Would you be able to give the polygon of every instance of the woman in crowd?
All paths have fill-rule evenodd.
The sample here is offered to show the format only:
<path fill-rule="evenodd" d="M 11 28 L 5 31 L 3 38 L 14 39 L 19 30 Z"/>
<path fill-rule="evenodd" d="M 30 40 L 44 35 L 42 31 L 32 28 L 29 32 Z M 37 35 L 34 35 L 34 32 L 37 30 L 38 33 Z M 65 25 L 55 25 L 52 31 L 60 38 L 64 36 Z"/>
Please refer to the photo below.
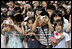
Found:
<path fill-rule="evenodd" d="M 43 6 L 46 11 L 47 9 L 47 7 L 48 5 L 46 1 L 42 1 L 42 6 Z"/>
<path fill-rule="evenodd" d="M 22 34 L 22 30 L 16 25 L 10 17 L 8 17 L 7 20 L 4 20 L 3 24 L 5 24 L 5 26 L 3 30 L 1 31 L 3 32 L 7 32 L 5 33 L 7 38 L 8 39 L 6 44 L 6 48 L 23 48 L 20 36 L 19 34 Z"/>
<path fill-rule="evenodd" d="M 34 35 L 36 34 L 32 31 L 32 27 L 34 20 L 32 18 L 28 18 L 30 19 L 27 19 L 27 29 L 25 29 L 24 28 L 23 26 L 23 31 L 24 29 L 25 31 L 24 30 L 24 35 L 27 37 L 27 42 L 26 40 L 28 48 L 38 48 L 39 47 L 39 43 L 37 39 L 37 35 Z M 27 35 L 28 36 L 26 36 L 26 35 Z"/>
<path fill-rule="evenodd" d="M 55 24 L 55 29 L 58 31 L 54 31 L 54 35 L 56 39 L 56 42 L 54 42 L 56 43 L 52 42 L 53 48 L 69 48 L 69 41 L 70 39 L 68 34 L 64 32 L 63 31 L 63 25 L 61 21 L 56 23 Z"/>
<path fill-rule="evenodd" d="M 33 7 L 34 12 L 37 8 L 38 5 L 39 7 L 39 2 L 38 1 L 34 1 L 32 2 L 33 6 Z"/>
<path fill-rule="evenodd" d="M 49 38 L 48 37 L 50 36 L 46 35 L 50 33 L 49 30 L 52 32 L 53 30 L 53 28 L 48 17 L 49 16 L 45 16 L 42 20 L 41 18 L 42 24 L 41 26 L 36 26 L 38 25 L 38 21 L 39 21 L 41 16 L 37 16 L 37 18 L 34 23 L 33 26 L 32 30 L 37 33 L 41 34 L 43 34 L 38 37 L 40 37 L 40 41 L 41 45 L 40 48 L 46 48 L 46 47 L 50 48 L 51 45 L 49 44 L 51 44 L 49 40 L 48 41 Z M 46 36 L 43 36 L 44 35 Z"/>

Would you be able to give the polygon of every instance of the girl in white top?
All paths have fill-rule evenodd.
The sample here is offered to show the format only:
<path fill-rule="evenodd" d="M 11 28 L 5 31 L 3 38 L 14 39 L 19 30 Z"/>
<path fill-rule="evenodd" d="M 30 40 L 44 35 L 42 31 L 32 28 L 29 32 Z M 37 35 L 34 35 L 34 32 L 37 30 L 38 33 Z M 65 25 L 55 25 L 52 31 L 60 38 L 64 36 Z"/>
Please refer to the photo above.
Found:
<path fill-rule="evenodd" d="M 55 25 L 55 29 L 58 31 L 54 31 L 54 35 L 56 39 L 56 43 L 53 43 L 52 41 L 53 48 L 69 48 L 69 43 L 68 42 L 70 39 L 69 35 L 67 33 L 63 32 L 63 24 L 61 22 L 57 22 Z"/>

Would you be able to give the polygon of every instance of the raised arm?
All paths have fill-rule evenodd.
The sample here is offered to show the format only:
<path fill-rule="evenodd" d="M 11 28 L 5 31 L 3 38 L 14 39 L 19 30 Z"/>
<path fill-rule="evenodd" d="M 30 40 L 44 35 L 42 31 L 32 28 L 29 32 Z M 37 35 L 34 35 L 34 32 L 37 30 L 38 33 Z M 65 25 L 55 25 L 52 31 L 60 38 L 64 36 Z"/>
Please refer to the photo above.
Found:
<path fill-rule="evenodd" d="M 32 31 L 36 31 L 36 26 L 37 28 L 38 21 L 40 17 L 38 16 L 34 23 L 32 27 Z"/>
<path fill-rule="evenodd" d="M 46 21 L 48 24 L 50 31 L 53 32 L 54 30 L 54 28 L 53 28 L 49 18 L 47 18 L 49 17 L 45 15 L 46 19 Z"/>
<path fill-rule="evenodd" d="M 71 28 L 71 23 L 67 26 L 66 31 L 67 32 L 69 32 Z"/>
<path fill-rule="evenodd" d="M 21 28 L 24 36 L 24 22 L 22 22 L 21 24 Z"/>
<path fill-rule="evenodd" d="M 28 32 L 24 30 L 24 22 L 22 22 L 21 25 L 21 27 L 23 34 L 24 35 Z"/>
<path fill-rule="evenodd" d="M 12 20 L 10 24 L 7 24 L 11 26 L 15 28 L 13 29 L 15 29 L 20 33 L 22 34 L 23 33 L 21 29 L 21 28 L 16 25 L 15 25 L 13 21 Z"/>

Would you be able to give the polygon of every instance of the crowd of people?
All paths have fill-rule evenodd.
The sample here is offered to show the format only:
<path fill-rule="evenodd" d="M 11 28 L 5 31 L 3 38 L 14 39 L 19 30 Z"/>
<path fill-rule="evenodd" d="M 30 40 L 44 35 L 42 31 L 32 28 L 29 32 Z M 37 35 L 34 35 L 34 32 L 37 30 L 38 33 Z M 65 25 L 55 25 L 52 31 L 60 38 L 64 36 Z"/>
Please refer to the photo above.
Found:
<path fill-rule="evenodd" d="M 71 1 L 2 1 L 1 4 L 1 48 L 71 48 Z"/>

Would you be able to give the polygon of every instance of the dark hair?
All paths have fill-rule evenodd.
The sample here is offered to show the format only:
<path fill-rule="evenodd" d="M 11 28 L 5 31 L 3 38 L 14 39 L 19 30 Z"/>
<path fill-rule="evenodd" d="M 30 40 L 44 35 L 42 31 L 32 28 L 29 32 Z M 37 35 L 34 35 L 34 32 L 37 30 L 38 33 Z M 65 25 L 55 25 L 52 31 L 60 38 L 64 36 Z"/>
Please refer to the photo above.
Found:
<path fill-rule="evenodd" d="M 64 13 L 63 17 L 68 20 L 69 16 L 67 13 L 66 9 L 61 10 L 64 11 L 65 15 Z"/>
<path fill-rule="evenodd" d="M 23 15 L 19 14 L 15 16 L 13 16 L 14 21 L 18 22 L 22 22 L 24 20 Z"/>
<path fill-rule="evenodd" d="M 46 15 L 48 16 L 50 15 L 46 12 L 48 11 L 45 11 L 44 7 L 40 6 L 38 6 L 36 10 L 41 11 L 43 11 L 39 14 L 42 16 Z M 36 11 L 35 12 L 36 14 Z"/>
<path fill-rule="evenodd" d="M 49 5 L 48 4 L 47 9 L 55 10 L 56 9 L 54 5 Z"/>
<path fill-rule="evenodd" d="M 25 21 L 29 22 L 27 21 L 32 20 L 33 24 L 34 23 L 34 19 L 33 18 L 29 18 Z"/>
<path fill-rule="evenodd" d="M 54 30 L 57 24 L 61 26 L 62 26 L 63 29 L 63 22 L 61 20 L 57 20 L 54 25 Z"/>
<path fill-rule="evenodd" d="M 44 11 L 44 8 L 41 6 L 37 6 L 36 10 L 40 11 Z"/>
<path fill-rule="evenodd" d="M 61 19 L 62 23 L 64 23 L 63 17 L 60 11 L 56 10 L 55 13 L 54 12 L 51 18 L 52 20 L 52 24 L 54 21 L 54 17 L 58 16 L 62 18 Z"/>

